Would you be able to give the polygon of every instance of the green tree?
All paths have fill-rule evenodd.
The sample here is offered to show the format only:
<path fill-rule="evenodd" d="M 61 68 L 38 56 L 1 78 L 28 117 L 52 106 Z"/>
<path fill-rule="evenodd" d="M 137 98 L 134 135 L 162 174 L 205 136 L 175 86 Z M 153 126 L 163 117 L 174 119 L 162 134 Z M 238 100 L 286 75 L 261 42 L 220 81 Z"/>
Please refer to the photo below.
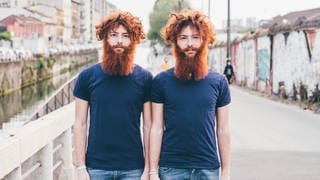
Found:
<path fill-rule="evenodd" d="M 156 41 L 163 43 L 160 33 L 161 28 L 165 25 L 168 19 L 170 14 L 173 12 L 177 12 L 186 9 L 190 9 L 190 6 L 188 0 L 156 0 L 156 1 L 153 7 L 153 11 L 150 15 L 149 18 L 150 28 L 147 36 L 149 40 Z"/>
<path fill-rule="evenodd" d="M 3 31 L 5 32 L 0 32 L 0 40 L 4 40 L 11 41 L 11 35 L 9 31 Z"/>

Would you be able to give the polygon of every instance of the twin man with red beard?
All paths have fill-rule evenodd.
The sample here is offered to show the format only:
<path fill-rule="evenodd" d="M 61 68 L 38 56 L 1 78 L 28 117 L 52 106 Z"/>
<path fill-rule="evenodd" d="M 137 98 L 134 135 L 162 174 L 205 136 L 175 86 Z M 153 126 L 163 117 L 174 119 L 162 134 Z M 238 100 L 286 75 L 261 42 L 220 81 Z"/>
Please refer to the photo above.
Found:
<path fill-rule="evenodd" d="M 80 73 L 75 86 L 74 92 L 76 108 L 76 119 L 74 125 L 74 140 L 76 160 L 76 173 L 77 179 L 89 179 L 93 180 L 108 179 L 130 180 L 139 179 L 150 180 L 159 179 L 170 180 L 168 179 L 230 180 L 230 169 L 231 149 L 228 110 L 228 105 L 231 101 L 228 84 L 224 76 L 216 72 L 209 71 L 207 66 L 208 44 L 214 42 L 215 34 L 212 26 L 207 17 L 200 12 L 194 11 L 186 11 L 178 13 L 172 13 L 162 33 L 165 42 L 172 45 L 173 55 L 176 61 L 175 67 L 152 77 L 151 73 L 134 63 L 134 56 L 137 44 L 145 37 L 140 19 L 127 12 L 115 12 L 110 15 L 97 26 L 97 38 L 103 42 L 102 62 L 85 69 Z M 140 132 L 140 120 L 141 112 L 143 119 L 143 144 Z M 88 123 L 88 111 L 90 111 L 90 119 Z"/>

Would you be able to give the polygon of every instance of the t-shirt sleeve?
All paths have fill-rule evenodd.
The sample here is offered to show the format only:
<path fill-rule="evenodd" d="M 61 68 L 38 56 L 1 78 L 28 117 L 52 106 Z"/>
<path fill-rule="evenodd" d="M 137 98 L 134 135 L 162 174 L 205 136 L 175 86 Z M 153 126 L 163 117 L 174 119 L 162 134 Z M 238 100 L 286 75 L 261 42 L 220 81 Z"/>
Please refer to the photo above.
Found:
<path fill-rule="evenodd" d="M 88 88 L 88 77 L 87 73 L 81 72 L 78 77 L 76 81 L 75 87 L 74 88 L 73 95 L 78 98 L 88 101 L 90 100 L 90 96 Z"/>
<path fill-rule="evenodd" d="M 145 95 L 144 96 L 144 102 L 146 102 L 150 101 L 151 92 L 152 82 L 152 74 L 148 72 L 146 76 L 146 78 L 144 88 Z"/>
<path fill-rule="evenodd" d="M 227 80 L 225 76 L 223 76 L 222 78 L 221 76 L 220 82 L 219 95 L 217 103 L 217 108 L 222 107 L 230 103 L 231 101 L 231 99 L 229 87 Z"/>
<path fill-rule="evenodd" d="M 151 101 L 157 103 L 164 103 L 164 99 L 163 84 L 161 80 L 161 74 L 159 74 L 153 79 L 152 83 L 151 94 Z"/>

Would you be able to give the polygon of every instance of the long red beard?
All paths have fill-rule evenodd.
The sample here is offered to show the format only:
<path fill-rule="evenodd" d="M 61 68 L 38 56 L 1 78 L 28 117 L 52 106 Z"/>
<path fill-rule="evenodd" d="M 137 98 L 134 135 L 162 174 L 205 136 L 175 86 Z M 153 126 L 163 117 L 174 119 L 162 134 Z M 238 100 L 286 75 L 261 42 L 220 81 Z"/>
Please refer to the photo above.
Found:
<path fill-rule="evenodd" d="M 200 47 L 195 56 L 192 58 L 187 57 L 183 51 L 183 50 L 178 47 L 177 44 L 174 44 L 173 49 L 173 54 L 176 60 L 175 67 L 174 71 L 177 78 L 184 80 L 193 80 L 191 79 L 198 80 L 203 79 L 208 73 L 207 57 L 208 51 L 208 47 L 206 46 Z"/>
<path fill-rule="evenodd" d="M 119 75 L 126 76 L 130 74 L 133 71 L 134 55 L 136 47 L 136 44 L 132 43 L 129 47 L 124 48 L 124 52 L 123 52 L 119 54 L 115 53 L 113 49 L 115 47 L 110 46 L 106 40 L 104 40 L 103 45 L 102 66 L 103 70 L 107 73 L 111 75 Z"/>

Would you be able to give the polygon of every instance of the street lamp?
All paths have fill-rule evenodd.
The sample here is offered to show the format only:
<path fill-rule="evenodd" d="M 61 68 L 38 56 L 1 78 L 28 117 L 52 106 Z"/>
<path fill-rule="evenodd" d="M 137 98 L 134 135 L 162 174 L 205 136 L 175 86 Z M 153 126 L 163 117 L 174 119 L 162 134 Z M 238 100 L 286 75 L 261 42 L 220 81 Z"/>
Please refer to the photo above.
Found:
<path fill-rule="evenodd" d="M 231 49 L 230 34 L 230 0 L 228 0 L 228 10 L 227 25 L 227 58 L 226 56 L 227 60 L 231 60 L 231 55 L 230 51 Z"/>
<path fill-rule="evenodd" d="M 211 21 L 211 0 L 208 0 L 208 17 Z"/>
<path fill-rule="evenodd" d="M 182 11 L 183 5 L 183 1 L 185 0 L 178 0 L 178 10 L 179 12 Z"/>

